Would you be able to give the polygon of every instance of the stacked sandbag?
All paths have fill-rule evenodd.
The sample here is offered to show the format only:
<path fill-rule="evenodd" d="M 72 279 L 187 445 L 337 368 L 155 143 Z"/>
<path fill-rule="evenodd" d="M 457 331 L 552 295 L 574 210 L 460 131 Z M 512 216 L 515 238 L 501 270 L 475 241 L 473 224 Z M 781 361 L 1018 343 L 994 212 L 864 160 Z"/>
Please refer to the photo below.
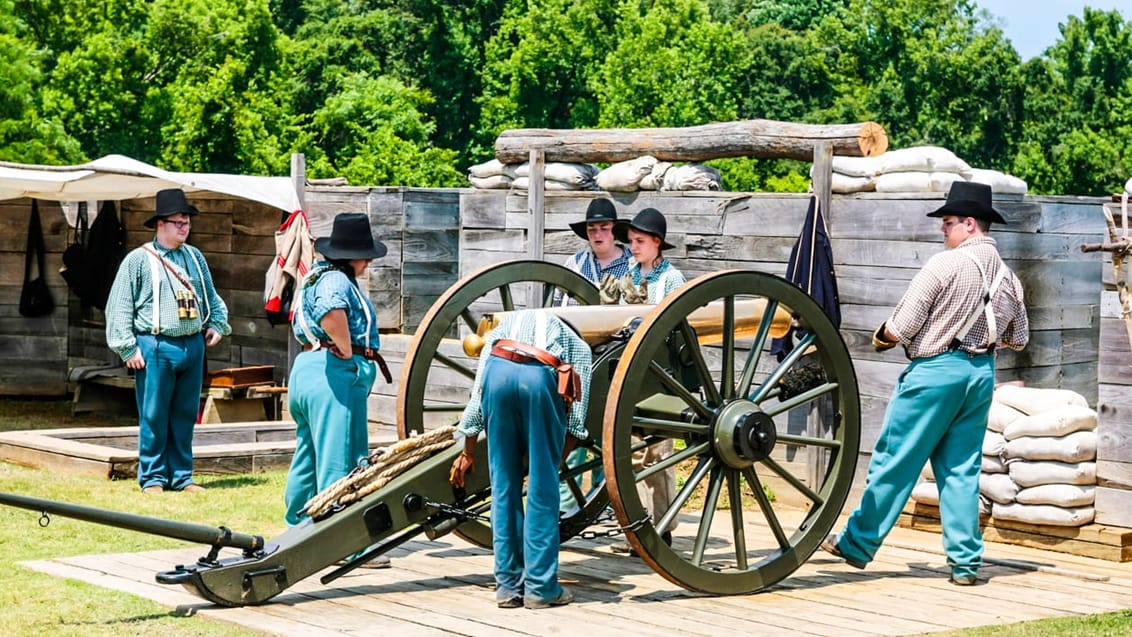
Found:
<path fill-rule="evenodd" d="M 994 518 L 1038 525 L 1080 526 L 1093 521 L 1096 474 L 1096 414 L 1081 395 L 1069 390 L 1028 388 L 1015 385 L 1003 385 L 996 389 L 988 417 L 988 424 L 983 442 L 979 485 L 981 510 Z M 923 469 L 921 482 L 913 489 L 912 498 L 917 503 L 938 506 L 940 496 L 929 465 Z"/>
<path fill-rule="evenodd" d="M 1005 441 L 1004 457 L 1010 479 L 1018 489 L 1012 502 L 995 501 L 992 511 L 993 518 L 1039 525 L 1080 526 L 1091 522 L 1095 516 L 1094 495 L 1096 481 L 1097 415 L 1080 394 L 1068 390 L 1027 388 L 1013 385 L 1004 385 L 995 390 L 995 401 L 1022 414 L 1006 423 L 1001 434 Z"/>
<path fill-rule="evenodd" d="M 876 192 L 947 192 L 954 181 L 974 181 L 987 184 L 998 194 L 1026 194 L 1027 186 L 1024 180 L 994 170 L 976 169 L 947 149 L 935 146 L 920 146 L 910 148 L 893 150 L 874 157 L 858 157 L 834 156 L 832 162 L 832 191 L 836 193 Z"/>
<path fill-rule="evenodd" d="M 644 190 L 655 191 L 722 191 L 722 182 L 720 174 L 716 169 L 706 165 L 692 164 L 676 166 L 668 162 L 659 161 L 654 157 L 647 155 L 633 159 L 615 163 L 598 173 L 595 180 L 599 189 L 611 192 L 632 192 Z"/>
<path fill-rule="evenodd" d="M 600 170 L 594 165 L 585 163 L 547 162 L 544 166 L 544 190 L 570 191 L 591 190 L 596 189 L 595 178 Z M 515 166 L 515 177 L 510 186 L 515 189 L 524 190 L 529 189 L 529 162 L 524 162 Z"/>
<path fill-rule="evenodd" d="M 468 178 L 473 187 L 479 189 L 510 189 L 514 176 L 514 165 L 508 166 L 496 159 L 493 159 L 483 163 L 471 166 L 468 170 Z"/>
<path fill-rule="evenodd" d="M 473 187 L 480 189 L 507 189 L 512 188 L 526 190 L 529 184 L 529 162 L 514 164 L 504 164 L 495 159 L 470 167 L 468 178 Z M 594 179 L 600 170 L 592 164 L 559 162 L 547 162 L 544 167 L 544 189 L 549 190 L 592 190 L 596 188 Z"/>
<path fill-rule="evenodd" d="M 971 167 L 951 151 L 945 148 L 934 146 L 922 146 L 890 151 L 878 156 L 878 171 L 875 183 L 876 192 L 947 192 L 954 181 L 967 180 L 971 172 Z"/>
<path fill-rule="evenodd" d="M 1012 175 L 1006 174 L 996 170 L 972 168 L 969 181 L 989 185 L 995 194 L 1026 194 L 1028 190 L 1028 186 L 1025 181 Z"/>

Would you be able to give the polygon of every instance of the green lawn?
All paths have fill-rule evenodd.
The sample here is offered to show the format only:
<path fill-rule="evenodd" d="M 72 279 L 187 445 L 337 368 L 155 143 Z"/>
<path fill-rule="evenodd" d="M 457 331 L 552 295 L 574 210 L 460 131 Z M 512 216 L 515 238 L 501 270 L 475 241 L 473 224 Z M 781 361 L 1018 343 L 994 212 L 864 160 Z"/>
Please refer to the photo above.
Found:
<path fill-rule="evenodd" d="M 5 637 L 50 635 L 101 636 L 154 635 L 241 637 L 259 633 L 197 616 L 185 617 L 152 601 L 92 585 L 45 575 L 20 566 L 18 562 L 74 555 L 129 552 L 189 546 L 183 542 L 54 516 L 46 528 L 39 527 L 39 513 L 0 505 L 0 606 L 3 610 Z M 209 490 L 199 494 L 166 493 L 158 496 L 142 495 L 134 481 L 117 481 L 29 469 L 0 462 L 0 491 L 214 526 L 223 525 L 237 531 L 272 537 L 282 532 L 284 471 L 234 476 L 198 476 L 198 481 Z M 946 637 L 1100 637 L 1132 635 L 1132 609 L 1121 612 L 939 633 Z M 65 403 L 0 400 L 0 431 L 55 426 L 82 426 L 91 420 L 71 417 Z"/>

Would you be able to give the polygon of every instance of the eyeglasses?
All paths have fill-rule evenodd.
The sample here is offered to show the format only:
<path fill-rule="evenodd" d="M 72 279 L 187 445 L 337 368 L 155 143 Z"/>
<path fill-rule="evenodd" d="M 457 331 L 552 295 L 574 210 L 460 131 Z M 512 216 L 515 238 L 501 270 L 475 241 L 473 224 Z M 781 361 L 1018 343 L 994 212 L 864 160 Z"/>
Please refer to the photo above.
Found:
<path fill-rule="evenodd" d="M 187 220 L 181 221 L 165 220 L 165 223 L 171 224 L 175 226 L 179 229 L 184 229 L 191 226 L 191 221 Z"/>

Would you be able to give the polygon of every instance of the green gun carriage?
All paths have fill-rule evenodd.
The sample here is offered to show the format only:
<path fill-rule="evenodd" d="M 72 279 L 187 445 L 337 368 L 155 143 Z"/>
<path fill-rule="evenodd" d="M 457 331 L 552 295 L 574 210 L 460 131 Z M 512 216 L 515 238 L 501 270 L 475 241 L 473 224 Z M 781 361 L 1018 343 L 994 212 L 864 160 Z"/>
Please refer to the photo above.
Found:
<path fill-rule="evenodd" d="M 560 519 L 560 540 L 622 532 L 641 559 L 669 581 L 691 590 L 715 595 L 759 592 L 788 576 L 810 557 L 833 527 L 853 484 L 860 433 L 859 397 L 852 361 L 837 329 L 808 295 L 781 277 L 754 271 L 721 271 L 696 278 L 655 306 L 601 306 L 595 286 L 568 268 L 542 261 L 521 260 L 488 266 L 459 281 L 435 302 L 416 331 L 402 368 L 397 404 L 398 433 L 404 443 L 428 438 L 456 423 L 467 401 L 476 368 L 474 340 L 501 313 L 529 307 L 548 308 L 576 328 L 594 349 L 594 367 L 586 422 L 590 433 L 585 462 L 562 470 L 563 491 L 569 494 Z M 432 540 L 451 532 L 480 547 L 491 548 L 489 480 L 485 463 L 475 468 L 459 491 L 448 483 L 448 471 L 461 445 L 445 444 L 378 488 L 355 493 L 352 502 L 323 507 L 314 517 L 272 539 L 206 526 L 0 493 L 0 503 L 211 545 L 210 551 L 196 562 L 156 574 L 158 583 L 177 584 L 218 605 L 233 606 L 263 604 L 297 582 L 334 566 L 320 577 L 324 584 L 422 534 Z M 659 522 L 678 522 L 670 546 L 656 530 L 636 488 L 647 476 L 672 469 L 678 478 L 676 498 Z M 633 451 L 672 441 L 673 455 L 651 466 L 634 466 Z M 588 531 L 612 509 L 617 525 L 600 532 Z M 786 338 L 792 347 L 781 358 L 770 353 L 775 338 Z"/>

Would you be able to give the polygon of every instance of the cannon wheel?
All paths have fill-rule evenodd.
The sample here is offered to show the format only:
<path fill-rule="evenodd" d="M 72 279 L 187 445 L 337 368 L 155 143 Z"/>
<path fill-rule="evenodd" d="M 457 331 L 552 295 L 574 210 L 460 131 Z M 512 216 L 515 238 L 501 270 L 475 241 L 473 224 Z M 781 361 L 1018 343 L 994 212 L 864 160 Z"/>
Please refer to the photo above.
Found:
<path fill-rule="evenodd" d="M 580 304 L 595 305 L 600 301 L 597 288 L 581 275 L 563 266 L 539 260 L 519 260 L 486 266 L 460 280 L 435 301 L 417 328 L 406 355 L 401 374 L 397 404 L 398 435 L 402 439 L 426 429 L 426 415 L 432 414 L 450 424 L 458 420 L 466 405 L 478 361 L 463 357 L 457 339 L 476 330 L 486 307 L 498 312 L 523 309 L 520 298 L 527 284 L 540 284 L 538 301 L 533 307 L 550 307 L 555 291 L 563 291 Z M 606 491 L 601 487 L 582 495 L 586 502 L 571 515 L 562 516 L 560 524 L 562 539 L 571 537 L 586 527 L 591 519 L 606 506 Z M 492 548 L 491 528 L 480 522 L 467 522 L 454 531 L 468 541 L 485 548 Z M 601 459 L 595 453 L 585 467 L 600 468 Z M 429 394 L 435 387 L 448 385 L 440 399 Z M 459 380 L 453 384 L 437 380 L 442 377 L 452 378 L 453 373 Z M 487 471 L 485 458 L 480 461 L 477 470 Z M 599 426 L 595 426 L 591 436 L 600 436 Z M 480 512 L 486 511 L 488 505 L 482 504 Z"/>
<path fill-rule="evenodd" d="M 860 406 L 855 374 L 847 349 L 837 329 L 809 296 L 783 278 L 758 272 L 727 271 L 700 276 L 667 298 L 644 320 L 626 346 L 611 382 L 603 429 L 604 464 L 610 500 L 622 526 L 636 528 L 625 533 L 637 553 L 664 578 L 687 589 L 714 594 L 738 594 L 759 591 L 787 577 L 811 555 L 835 523 L 853 482 L 860 432 Z M 676 470 L 676 496 L 657 524 L 679 521 L 670 547 L 652 524 L 636 487 L 647 475 L 668 469 Z M 780 363 L 770 352 L 769 319 L 777 309 L 790 312 L 794 324 L 806 330 L 791 352 Z M 685 317 L 712 301 L 723 301 L 723 331 L 716 344 L 701 345 Z M 765 298 L 766 306 L 758 331 L 737 331 L 735 301 Z M 673 442 L 675 452 L 650 466 L 634 469 L 632 451 Z M 807 365 L 811 381 L 790 396 L 778 381 L 797 377 L 796 371 Z M 808 425 L 788 417 L 797 407 L 828 416 Z"/>

